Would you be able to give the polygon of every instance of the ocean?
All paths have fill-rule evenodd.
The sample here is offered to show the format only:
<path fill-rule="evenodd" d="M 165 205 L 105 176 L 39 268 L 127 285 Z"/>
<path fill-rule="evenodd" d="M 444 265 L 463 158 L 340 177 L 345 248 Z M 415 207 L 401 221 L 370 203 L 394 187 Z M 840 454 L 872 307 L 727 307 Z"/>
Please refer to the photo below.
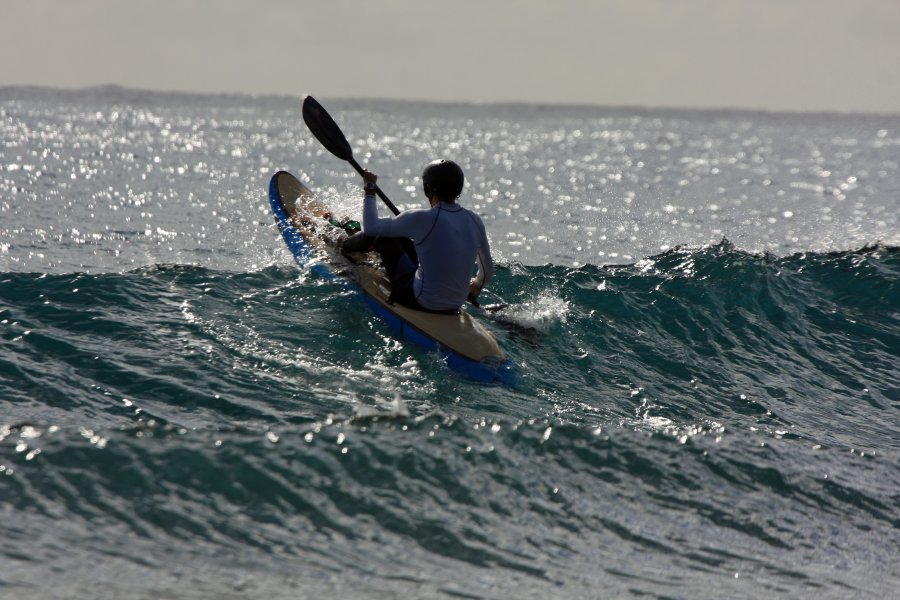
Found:
<path fill-rule="evenodd" d="M 297 265 L 283 244 L 267 203 L 268 180 L 279 169 L 292 171 L 342 215 L 359 217 L 360 178 L 313 139 L 300 119 L 301 98 L 181 94 L 106 87 L 77 90 L 0 87 L 0 597 L 164 599 L 237 598 L 887 598 L 900 582 L 900 116 L 412 102 L 319 98 L 347 134 L 358 160 L 380 175 L 379 184 L 400 209 L 424 205 L 417 175 L 434 157 L 454 158 L 468 174 L 462 203 L 484 216 L 498 268 L 484 301 L 509 303 L 505 310 L 477 314 L 516 364 L 516 385 L 480 385 L 448 369 L 440 356 L 400 340 L 346 288 Z"/>

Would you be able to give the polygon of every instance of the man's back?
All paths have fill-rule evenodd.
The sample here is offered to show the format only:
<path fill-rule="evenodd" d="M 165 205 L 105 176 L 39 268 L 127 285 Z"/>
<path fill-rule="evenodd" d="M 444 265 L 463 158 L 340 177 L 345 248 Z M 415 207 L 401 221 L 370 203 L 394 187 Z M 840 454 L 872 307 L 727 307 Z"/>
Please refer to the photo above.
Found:
<path fill-rule="evenodd" d="M 424 307 L 431 310 L 457 309 L 466 301 L 473 270 L 477 258 L 481 285 L 486 284 L 494 272 L 487 236 L 483 222 L 477 214 L 455 203 L 438 202 L 433 208 L 408 210 L 393 218 L 378 219 L 375 197 L 368 197 L 364 203 L 363 220 L 363 230 L 366 235 L 384 237 L 409 237 L 415 243 L 419 261 L 413 285 L 416 300 Z"/>

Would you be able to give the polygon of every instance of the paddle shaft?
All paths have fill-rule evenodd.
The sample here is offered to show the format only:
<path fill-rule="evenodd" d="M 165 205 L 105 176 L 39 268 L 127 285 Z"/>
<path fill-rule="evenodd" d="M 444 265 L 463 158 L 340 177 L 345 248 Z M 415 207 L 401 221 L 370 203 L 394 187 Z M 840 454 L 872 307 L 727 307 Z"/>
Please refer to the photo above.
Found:
<path fill-rule="evenodd" d="M 397 208 L 378 186 L 376 185 L 375 191 L 378 196 L 391 211 L 395 215 L 399 215 L 400 212 Z M 364 170 L 351 155 L 346 161 L 361 175 L 363 175 Z"/>

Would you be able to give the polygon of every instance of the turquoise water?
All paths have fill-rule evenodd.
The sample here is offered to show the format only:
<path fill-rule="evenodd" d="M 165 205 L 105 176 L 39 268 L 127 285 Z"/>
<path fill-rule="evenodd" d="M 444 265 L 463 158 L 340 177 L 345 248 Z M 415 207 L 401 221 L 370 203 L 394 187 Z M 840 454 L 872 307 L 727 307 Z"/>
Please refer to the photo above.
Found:
<path fill-rule="evenodd" d="M 109 89 L 70 91 L 1 89 L 0 267 L 0 596 L 153 598 L 366 597 L 584 598 L 589 597 L 885 597 L 897 587 L 900 540 L 900 328 L 897 117 L 650 111 L 596 108 L 325 102 L 398 204 L 415 205 L 417 166 L 430 151 L 453 150 L 469 172 L 468 202 L 484 214 L 500 264 L 490 292 L 511 307 L 482 317 L 520 368 L 517 387 L 482 386 L 454 375 L 437 356 L 400 341 L 350 291 L 294 265 L 268 213 L 265 185 L 279 167 L 297 172 L 348 215 L 358 210 L 356 181 L 341 162 L 320 150 L 301 127 L 298 99 L 190 96 Z"/>

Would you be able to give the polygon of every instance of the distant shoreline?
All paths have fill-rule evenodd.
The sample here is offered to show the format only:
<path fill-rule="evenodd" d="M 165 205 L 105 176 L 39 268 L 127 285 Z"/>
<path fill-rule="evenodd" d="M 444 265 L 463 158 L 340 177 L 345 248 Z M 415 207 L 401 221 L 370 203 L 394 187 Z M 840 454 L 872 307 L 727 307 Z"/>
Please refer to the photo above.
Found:
<path fill-rule="evenodd" d="M 579 103 L 557 103 L 502 101 L 438 101 L 434 100 L 352 96 L 334 97 L 315 93 L 317 98 L 350 105 L 358 103 L 409 106 L 413 105 L 444 106 L 459 108 L 510 108 L 552 112 L 557 111 L 610 111 L 618 113 L 631 113 L 639 116 L 658 115 L 674 116 L 681 115 L 731 116 L 740 115 L 780 116 L 810 118 L 841 116 L 879 119 L 900 117 L 900 112 L 884 112 L 821 110 L 812 111 L 717 107 L 688 107 L 666 106 L 610 105 Z M 228 100 L 238 104 L 251 100 L 267 102 L 301 102 L 304 94 L 255 94 L 244 92 L 208 92 L 173 90 L 157 90 L 109 84 L 74 88 L 38 85 L 16 84 L 12 85 L 0 85 L 0 101 L 25 93 L 34 94 L 106 96 L 117 96 L 125 100 L 138 101 L 150 98 L 177 97 L 191 104 L 211 98 Z"/>

